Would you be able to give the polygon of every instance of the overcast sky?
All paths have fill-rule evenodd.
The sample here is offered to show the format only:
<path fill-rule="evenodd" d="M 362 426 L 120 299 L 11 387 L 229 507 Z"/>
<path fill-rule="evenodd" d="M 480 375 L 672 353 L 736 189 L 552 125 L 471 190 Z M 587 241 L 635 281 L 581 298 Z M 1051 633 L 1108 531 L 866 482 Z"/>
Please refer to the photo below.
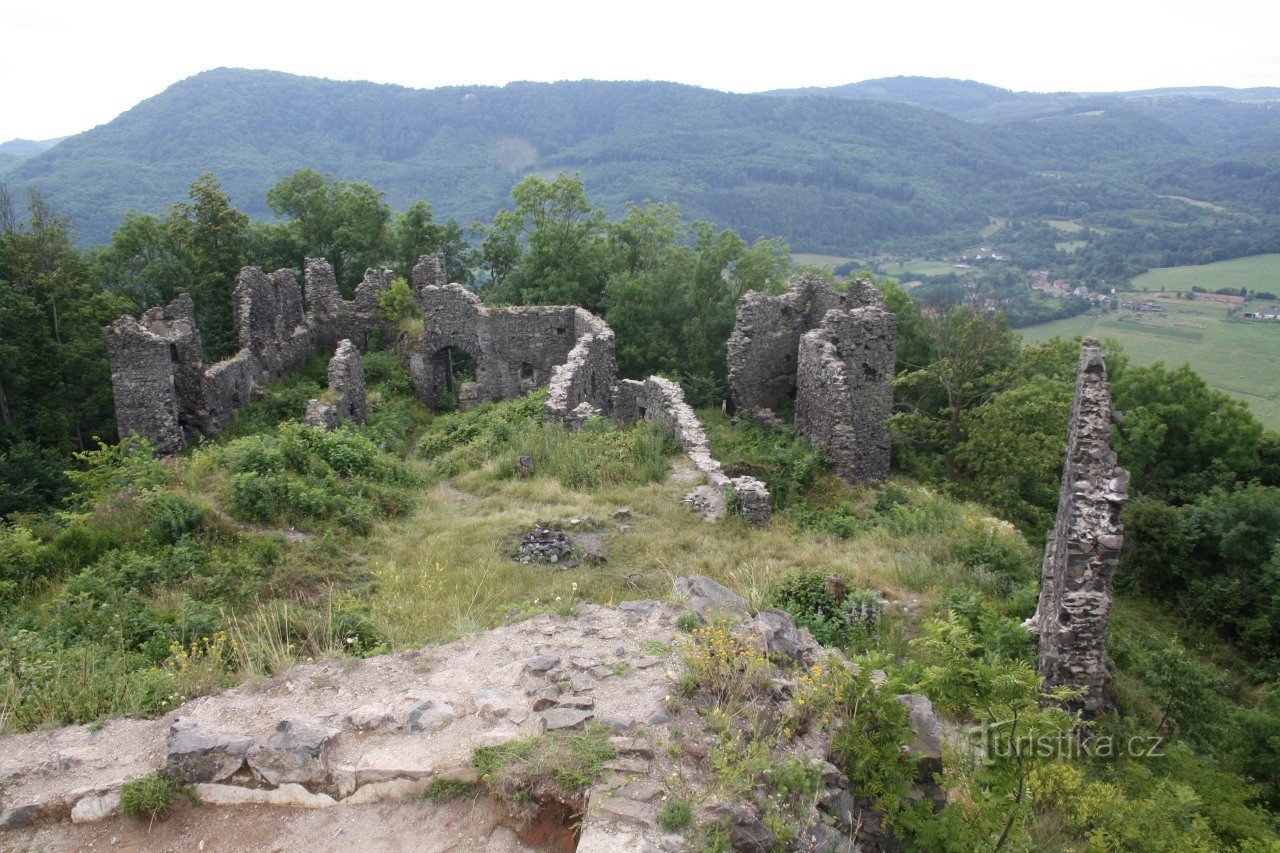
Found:
<path fill-rule="evenodd" d="M 201 2 L 0 0 L 0 137 L 50 138 L 78 132 L 103 123 L 184 77 L 218 66 L 262 68 L 337 79 L 362 79 L 418 87 L 575 79 L 663 79 L 740 92 L 811 85 L 833 85 L 898 74 L 970 78 L 1019 91 L 1102 91 L 1180 85 L 1280 86 L 1280 1 L 1220 0 L 1210 3 L 1097 0 L 920 3 L 913 0 L 738 2 L 688 0 L 495 2 L 491 0 L 407 3 L 378 0 L 294 3 L 275 0 Z"/>

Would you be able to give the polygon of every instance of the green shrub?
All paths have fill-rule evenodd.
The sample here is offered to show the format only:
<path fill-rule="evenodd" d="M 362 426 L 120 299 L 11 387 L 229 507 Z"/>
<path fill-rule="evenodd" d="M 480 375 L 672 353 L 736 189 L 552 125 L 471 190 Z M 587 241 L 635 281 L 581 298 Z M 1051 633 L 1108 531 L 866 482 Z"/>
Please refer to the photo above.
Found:
<path fill-rule="evenodd" d="M 143 818 L 154 820 L 169 810 L 183 789 L 182 781 L 161 772 L 154 772 L 145 776 L 127 780 L 122 786 L 120 792 L 121 809 L 127 818 Z"/>
<path fill-rule="evenodd" d="M 263 523 L 281 522 L 321 524 L 326 522 L 357 532 L 365 532 L 376 519 L 401 513 L 409 500 L 404 487 L 412 480 L 402 462 L 379 448 L 374 442 L 347 426 L 328 432 L 292 422 L 279 425 L 273 433 L 242 438 L 225 446 L 219 459 L 232 473 L 227 486 L 227 500 L 234 513 L 245 520 Z"/>
<path fill-rule="evenodd" d="M 814 448 L 808 440 L 789 428 L 773 428 L 751 425 L 734 429 L 723 415 L 715 410 L 703 410 L 698 413 L 707 430 L 714 456 L 721 461 L 728 476 L 750 475 L 763 480 L 768 488 L 775 508 L 782 509 L 802 499 L 806 493 L 830 467 L 829 460 Z"/>
<path fill-rule="evenodd" d="M 994 526 L 965 529 L 951 546 L 949 556 L 965 565 L 976 576 L 990 578 L 983 592 L 997 598 L 1010 595 L 1015 590 L 1037 581 L 1039 574 L 1034 553 L 1027 543 L 1015 532 L 1004 532 Z"/>
<path fill-rule="evenodd" d="M 845 599 L 839 600 L 827 590 L 826 576 L 820 572 L 801 572 L 784 578 L 769 589 L 765 597 L 764 607 L 784 610 L 792 616 L 797 626 L 808 628 L 816 640 L 825 645 L 842 646 L 856 635 L 874 631 L 879 615 L 878 596 L 872 591 L 848 587 Z"/>
<path fill-rule="evenodd" d="M 115 445 L 103 445 L 97 449 L 76 454 L 76 458 L 83 467 L 78 470 L 67 471 L 67 475 L 75 489 L 74 499 L 81 509 L 91 510 L 96 503 L 111 498 L 123 498 L 172 482 L 175 467 L 168 461 L 156 458 L 151 444 L 145 439 L 130 435 Z"/>

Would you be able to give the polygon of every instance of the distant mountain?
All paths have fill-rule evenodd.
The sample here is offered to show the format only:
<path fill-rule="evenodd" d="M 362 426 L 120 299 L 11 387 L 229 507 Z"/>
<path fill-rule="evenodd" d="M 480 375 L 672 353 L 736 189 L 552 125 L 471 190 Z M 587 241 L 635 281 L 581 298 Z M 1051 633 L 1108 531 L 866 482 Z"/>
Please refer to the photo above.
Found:
<path fill-rule="evenodd" d="M 1152 96 L 1026 95 L 970 81 L 893 78 L 801 94 L 733 94 L 670 83 L 588 81 L 424 90 L 361 82 L 339 82 L 264 71 L 217 69 L 183 80 L 111 121 L 10 165 L 4 177 L 14 190 L 37 185 L 68 215 L 85 241 L 105 241 L 129 209 L 156 212 L 183 198 L 191 179 L 212 170 L 240 208 L 257 217 L 269 216 L 264 193 L 281 177 L 303 167 L 375 185 L 397 209 L 424 198 L 443 216 L 469 223 L 508 204 L 510 187 L 527 175 L 581 172 L 592 199 L 614 212 L 630 201 L 671 199 L 691 218 L 705 218 L 748 235 L 780 235 L 798 250 L 844 253 L 882 241 L 978 230 L 993 216 L 1029 216 L 1152 207 L 1160 194 L 1201 198 L 1262 214 L 1279 205 L 1279 111 L 1273 105 L 1176 94 Z"/>
<path fill-rule="evenodd" d="M 45 140 L 13 139 L 6 142 L 0 143 L 0 154 L 18 157 L 26 157 L 38 154 L 52 147 L 67 137 L 58 137 L 60 138 Z"/>
<path fill-rule="evenodd" d="M 762 93 L 773 96 L 817 96 L 853 99 L 891 101 L 919 106 L 957 116 L 961 116 L 1015 99 L 1019 96 L 1009 90 L 969 80 L 912 76 L 899 76 L 870 80 L 831 87 L 815 87 L 775 90 Z"/>

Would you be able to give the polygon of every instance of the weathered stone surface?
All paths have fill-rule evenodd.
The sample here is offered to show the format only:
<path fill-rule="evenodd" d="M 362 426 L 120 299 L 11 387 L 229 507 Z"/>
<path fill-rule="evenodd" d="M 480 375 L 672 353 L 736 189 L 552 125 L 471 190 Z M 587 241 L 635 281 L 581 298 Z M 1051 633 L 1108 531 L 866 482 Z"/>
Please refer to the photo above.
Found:
<path fill-rule="evenodd" d="M 578 728 L 582 727 L 585 722 L 593 718 L 595 714 L 591 711 L 566 708 L 552 708 L 540 713 L 540 728 L 544 731 L 549 731 Z"/>
<path fill-rule="evenodd" d="M 117 790 L 103 794 L 87 796 L 79 800 L 71 810 L 70 818 L 73 823 L 91 823 L 101 821 L 113 816 L 119 812 L 121 807 L 121 793 Z"/>
<path fill-rule="evenodd" d="M 771 656 L 805 666 L 813 665 L 821 649 L 806 629 L 797 629 L 790 614 L 781 610 L 772 609 L 762 611 L 755 617 L 743 623 L 738 629 L 748 642 Z"/>
<path fill-rule="evenodd" d="M 726 803 L 712 807 L 711 812 L 725 816 L 730 834 L 730 843 L 733 850 L 745 853 L 770 853 L 777 848 L 778 844 L 776 837 L 764 824 L 760 817 L 747 808 Z"/>
<path fill-rule="evenodd" d="M 410 733 L 430 733 L 440 730 L 457 719 L 459 715 L 452 705 L 444 702 L 433 700 L 422 700 L 413 705 L 407 714 L 405 726 Z"/>
<path fill-rule="evenodd" d="M 366 705 L 355 709 L 347 713 L 343 718 L 344 723 L 354 729 L 361 732 L 373 730 L 392 723 L 395 719 L 395 715 L 386 707 L 378 705 Z"/>
<path fill-rule="evenodd" d="M 908 756 L 921 759 L 917 769 L 917 781 L 927 784 L 932 782 L 935 775 L 942 773 L 942 737 L 938 719 L 929 699 L 921 694 L 905 694 L 897 697 L 897 701 L 904 705 L 908 710 L 914 733 L 912 742 L 907 749 Z"/>
<path fill-rule="evenodd" d="M 1042 572 L 1042 583 L 1037 613 L 1026 624 L 1039 637 L 1041 670 L 1046 688 L 1063 687 L 1084 690 L 1083 696 L 1065 704 L 1089 719 L 1104 710 L 1108 672 L 1105 656 L 1105 641 L 1112 600 L 1112 582 L 1123 542 L 1123 527 L 1118 518 L 1127 498 L 1129 473 L 1119 466 L 1111 448 L 1112 426 L 1117 417 L 1112 401 L 1102 349 L 1096 340 L 1086 339 L 1082 344 L 1070 421 L 1058 510 L 1054 528 L 1049 532 Z"/>
<path fill-rule="evenodd" d="M 367 417 L 366 389 L 362 357 L 350 340 L 344 339 L 339 343 L 334 356 L 328 366 L 328 390 L 323 397 L 309 401 L 306 414 L 306 422 L 311 425 L 331 431 L 346 420 L 362 426 Z"/>
<path fill-rule="evenodd" d="M 387 326 L 378 305 L 379 296 L 393 280 L 389 269 L 368 270 L 353 302 L 341 299 L 331 267 L 322 259 L 306 260 L 307 310 L 304 315 L 302 291 L 290 269 L 267 274 L 255 267 L 245 267 L 238 276 L 232 299 L 233 319 L 241 349 L 234 356 L 206 368 L 192 300 L 185 293 L 167 306 L 149 309 L 137 321 L 125 316 L 103 330 L 107 343 L 119 430 L 122 435 L 136 434 L 149 439 L 159 453 L 176 453 L 197 438 L 214 434 L 226 426 L 235 412 L 247 405 L 260 384 L 287 376 L 301 367 L 310 352 L 331 351 L 345 338 L 364 348 L 373 329 Z"/>
<path fill-rule="evenodd" d="M 193 724 L 178 720 L 170 727 L 167 743 L 165 772 L 189 782 L 215 782 L 227 778 L 240 769 L 253 743 L 252 738 L 229 735 L 203 730 Z"/>
<path fill-rule="evenodd" d="M 223 784 L 201 783 L 193 786 L 194 794 L 201 802 L 211 805 L 236 806 L 243 805 L 263 805 L 290 806 L 306 808 L 326 808 L 337 804 L 336 800 L 327 794 L 311 792 L 300 784 L 288 783 L 272 789 L 250 788 Z"/>
<path fill-rule="evenodd" d="M 401 801 L 419 798 L 427 791 L 433 780 L 425 779 L 396 779 L 365 784 L 343 799 L 341 803 L 354 805 L 390 801 Z"/>
<path fill-rule="evenodd" d="M 258 778 L 269 784 L 278 786 L 290 783 L 321 783 L 328 776 L 327 751 L 334 738 L 339 734 L 338 730 L 327 727 L 315 720 L 300 717 L 282 720 L 274 731 L 250 749 L 247 758 L 250 767 Z"/>
<path fill-rule="evenodd" d="M 779 422 L 774 410 L 795 395 L 797 432 L 812 438 L 833 460 L 836 473 L 852 485 L 887 478 L 889 455 L 887 418 L 891 411 L 896 317 L 884 309 L 881 294 L 870 281 L 851 281 L 847 294 L 839 294 L 819 276 L 805 274 L 793 278 L 787 293 L 775 297 L 752 291 L 739 301 L 734 329 L 728 343 L 729 379 L 738 416 L 768 424 Z"/>
<path fill-rule="evenodd" d="M 36 803 L 11 807 L 0 810 L 0 829 L 16 829 L 26 827 L 40 819 L 44 807 Z"/>
<path fill-rule="evenodd" d="M 677 578 L 674 582 L 676 598 L 685 603 L 688 607 L 708 620 L 727 617 L 735 617 L 745 619 L 749 614 L 749 601 L 715 581 L 704 576 L 695 575 L 687 577 Z"/>
<path fill-rule="evenodd" d="M 531 673 L 544 673 L 554 668 L 560 664 L 560 657 L 555 655 L 537 655 L 529 660 L 526 664 L 526 669 Z"/>

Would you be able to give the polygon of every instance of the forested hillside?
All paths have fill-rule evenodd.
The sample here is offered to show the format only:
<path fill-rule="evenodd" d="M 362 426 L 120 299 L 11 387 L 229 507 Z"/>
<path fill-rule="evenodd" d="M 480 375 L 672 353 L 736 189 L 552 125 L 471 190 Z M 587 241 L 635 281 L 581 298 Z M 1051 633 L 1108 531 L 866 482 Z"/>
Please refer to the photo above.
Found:
<path fill-rule="evenodd" d="M 856 97 L 738 95 L 668 83 L 581 82 L 419 90 L 360 82 L 338 82 L 271 72 L 217 69 L 180 82 L 108 123 L 0 169 L 13 190 L 38 186 L 87 242 L 103 242 L 130 209 L 157 213 L 203 171 L 214 171 L 238 206 L 253 217 L 268 216 L 264 192 L 280 178 L 305 166 L 341 179 L 373 183 L 395 208 L 424 197 L 441 213 L 464 224 L 491 216 L 524 176 L 577 172 L 606 211 L 619 214 L 625 201 L 675 201 L 686 215 L 754 236 L 779 236 L 801 251 L 941 250 L 975 240 L 992 217 L 1108 216 L 1107 227 L 1122 234 L 1109 251 L 1135 255 L 1140 249 L 1123 243 L 1132 232 L 1166 252 L 1160 263 L 1186 262 L 1171 248 L 1187 217 L 1160 211 L 1160 194 L 1202 198 L 1227 208 L 1219 216 L 1198 209 L 1196 222 L 1218 235 L 1245 234 L 1235 253 L 1266 250 L 1277 239 L 1280 115 L 1270 104 L 1245 104 L 1207 97 L 1148 98 L 1021 95 L 966 81 L 870 81 L 821 94 L 857 93 Z M 1010 105 L 1000 121 L 966 122 L 947 113 L 969 118 Z"/>

